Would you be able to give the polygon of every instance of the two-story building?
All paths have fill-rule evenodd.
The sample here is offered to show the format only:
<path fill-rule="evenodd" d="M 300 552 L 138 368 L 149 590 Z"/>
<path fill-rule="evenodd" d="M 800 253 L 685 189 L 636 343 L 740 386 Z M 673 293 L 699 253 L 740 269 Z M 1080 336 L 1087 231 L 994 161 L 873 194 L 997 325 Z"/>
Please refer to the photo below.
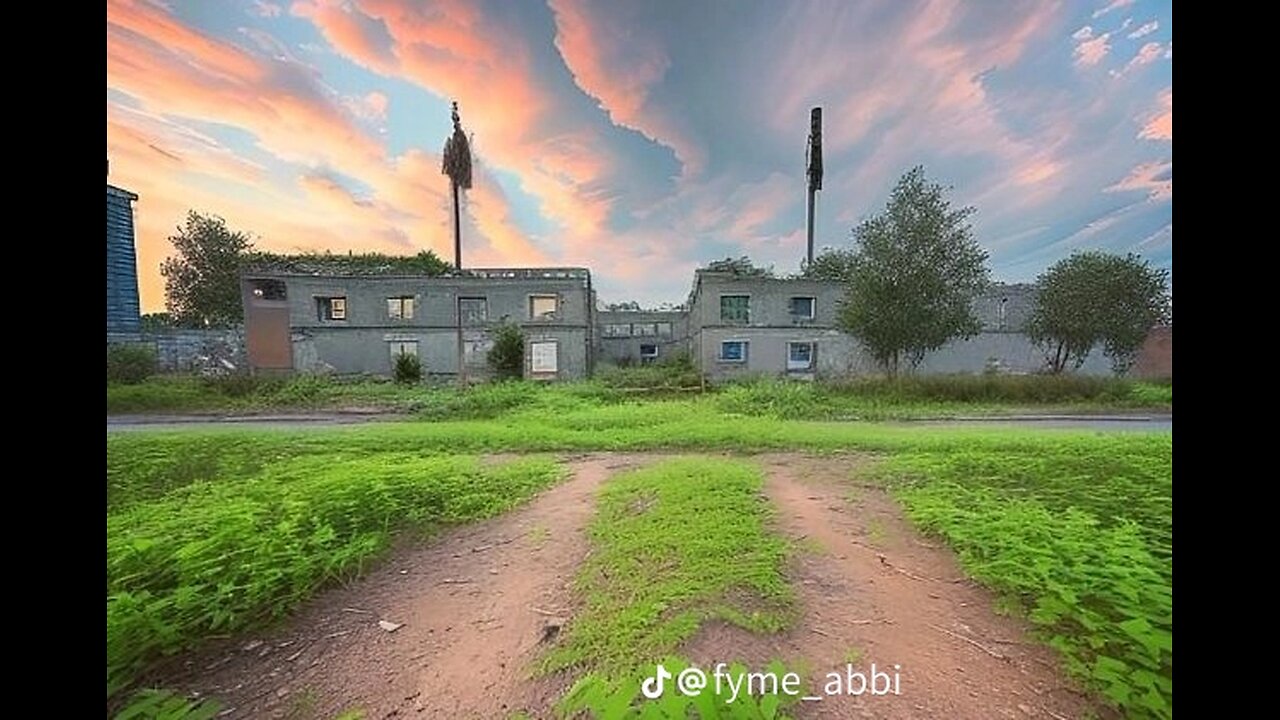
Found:
<path fill-rule="evenodd" d="M 428 376 L 458 376 L 460 365 L 470 379 L 488 376 L 487 356 L 494 328 L 505 321 L 519 326 L 525 338 L 525 377 L 536 379 L 572 379 L 590 376 L 593 361 L 594 295 L 588 270 L 581 268 L 518 269 L 478 269 L 437 277 L 401 275 L 318 275 L 269 271 L 245 273 L 242 280 L 248 359 L 255 371 L 289 371 L 389 375 L 398 353 L 416 354 Z"/>
<path fill-rule="evenodd" d="M 688 352 L 688 313 L 683 310 L 606 310 L 597 312 L 596 348 L 598 362 L 618 365 L 655 363 Z"/>

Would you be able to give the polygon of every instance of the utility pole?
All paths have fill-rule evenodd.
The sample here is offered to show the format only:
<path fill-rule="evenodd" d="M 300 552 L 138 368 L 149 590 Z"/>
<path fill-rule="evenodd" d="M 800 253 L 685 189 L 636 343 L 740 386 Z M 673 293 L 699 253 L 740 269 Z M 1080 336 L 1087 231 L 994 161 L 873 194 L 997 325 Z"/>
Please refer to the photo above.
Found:
<path fill-rule="evenodd" d="M 807 263 L 806 268 L 812 266 L 814 259 L 814 216 L 816 191 L 822 188 L 823 167 L 822 156 L 822 107 L 814 107 L 811 111 L 811 125 L 806 152 L 807 168 L 807 220 L 806 224 L 807 244 Z"/>
<path fill-rule="evenodd" d="M 462 255 L 460 213 L 460 189 L 470 189 L 472 182 L 472 160 L 468 139 L 461 126 L 457 102 L 453 101 L 452 106 L 453 133 L 446 142 L 443 153 L 442 172 L 450 177 L 453 205 L 455 270 L 460 282 L 462 274 Z M 458 383 L 462 389 L 467 387 L 463 325 L 460 288 L 455 288 L 455 304 Z"/>

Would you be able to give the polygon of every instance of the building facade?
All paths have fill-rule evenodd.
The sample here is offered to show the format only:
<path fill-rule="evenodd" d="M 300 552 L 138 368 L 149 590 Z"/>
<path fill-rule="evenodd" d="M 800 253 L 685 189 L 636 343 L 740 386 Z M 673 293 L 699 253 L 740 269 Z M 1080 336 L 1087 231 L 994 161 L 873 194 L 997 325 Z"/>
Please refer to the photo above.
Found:
<path fill-rule="evenodd" d="M 286 371 L 390 375 L 396 354 L 417 355 L 427 376 L 458 376 L 460 366 L 470 380 L 488 377 L 487 351 L 493 346 L 493 330 L 505 321 L 519 326 L 525 338 L 525 378 L 549 380 L 586 378 L 593 372 L 594 296 L 589 271 L 581 268 L 541 268 L 537 269 L 477 269 L 457 275 L 435 277 L 395 275 L 361 276 L 315 275 L 265 272 L 247 273 L 242 280 L 242 296 L 245 309 L 247 358 L 256 372 Z"/>
<path fill-rule="evenodd" d="M 610 311 L 597 311 L 596 354 L 597 362 L 618 365 L 647 364 L 669 360 L 679 355 L 689 353 L 688 313 L 682 310 L 614 310 Z"/>
<path fill-rule="evenodd" d="M 139 198 L 136 194 L 108 184 L 106 190 L 106 328 L 108 342 L 134 342 L 140 339 L 140 309 L 138 289 L 133 210 L 132 203 Z"/>

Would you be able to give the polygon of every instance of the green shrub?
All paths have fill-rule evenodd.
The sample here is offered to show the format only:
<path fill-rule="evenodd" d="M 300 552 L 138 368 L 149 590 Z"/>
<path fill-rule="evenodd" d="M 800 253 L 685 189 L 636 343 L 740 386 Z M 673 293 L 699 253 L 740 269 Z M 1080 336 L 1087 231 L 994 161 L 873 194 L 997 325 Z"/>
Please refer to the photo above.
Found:
<path fill-rule="evenodd" d="M 497 379 L 510 379 L 523 377 L 524 359 L 524 340 L 523 333 L 517 325 L 505 321 L 494 332 L 494 343 L 487 355 L 487 361 Z"/>
<path fill-rule="evenodd" d="M 393 375 L 396 382 L 403 384 L 418 384 L 422 378 L 422 363 L 417 354 L 401 353 L 396 356 L 394 363 Z"/>
<path fill-rule="evenodd" d="M 139 384 L 157 372 L 157 359 L 153 347 L 141 344 L 108 344 L 107 349 L 107 383 Z"/>
<path fill-rule="evenodd" d="M 206 388 L 220 395 L 230 398 L 244 398 L 252 395 L 275 391 L 284 386 L 285 380 L 281 378 L 250 375 L 246 373 L 235 373 L 224 375 L 201 377 L 201 384 Z"/>

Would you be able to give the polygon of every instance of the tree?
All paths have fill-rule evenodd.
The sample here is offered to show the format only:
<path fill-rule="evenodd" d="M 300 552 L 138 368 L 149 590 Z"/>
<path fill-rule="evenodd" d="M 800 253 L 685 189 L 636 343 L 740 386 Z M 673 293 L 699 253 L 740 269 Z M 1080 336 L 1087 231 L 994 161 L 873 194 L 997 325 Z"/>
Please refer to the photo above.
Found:
<path fill-rule="evenodd" d="M 820 280 L 847 282 L 851 275 L 857 255 L 854 250 L 826 248 L 814 258 L 813 263 L 806 263 L 801 272 L 801 277 Z"/>
<path fill-rule="evenodd" d="M 494 330 L 494 342 L 487 355 L 487 361 L 497 378 L 501 380 L 508 379 L 517 379 L 523 377 L 524 363 L 524 339 L 523 334 L 519 326 L 505 321 Z"/>
<path fill-rule="evenodd" d="M 896 376 L 904 357 L 914 369 L 927 353 L 938 349 L 953 339 L 971 337 L 982 328 L 972 308 L 975 297 L 990 284 L 985 252 L 975 241 L 967 219 L 974 211 L 973 207 L 953 208 L 942 186 L 928 181 L 919 165 L 899 179 L 883 212 L 862 222 L 853 230 L 855 249 L 822 265 L 815 259 L 816 270 L 830 267 L 848 286 L 837 320 L 843 330 L 858 338 L 890 376 Z"/>
<path fill-rule="evenodd" d="M 1146 261 L 1134 254 L 1121 256 L 1100 251 L 1087 251 L 1076 253 L 1056 263 L 1037 278 L 1039 291 L 1025 330 L 1031 340 L 1044 350 L 1048 369 L 1055 374 L 1080 367 L 1093 347 L 1100 343 L 1116 374 L 1124 374 L 1132 366 L 1141 345 L 1152 327 L 1171 320 L 1171 300 L 1168 289 L 1168 271 L 1149 267 Z"/>
<path fill-rule="evenodd" d="M 165 278 L 166 307 L 174 322 L 183 326 L 199 327 L 232 325 L 243 320 L 240 284 L 240 273 L 253 246 L 247 234 L 231 231 L 221 217 L 189 211 L 184 227 L 177 228 L 177 233 L 169 238 L 177 253 L 163 261 L 160 274 Z"/>

